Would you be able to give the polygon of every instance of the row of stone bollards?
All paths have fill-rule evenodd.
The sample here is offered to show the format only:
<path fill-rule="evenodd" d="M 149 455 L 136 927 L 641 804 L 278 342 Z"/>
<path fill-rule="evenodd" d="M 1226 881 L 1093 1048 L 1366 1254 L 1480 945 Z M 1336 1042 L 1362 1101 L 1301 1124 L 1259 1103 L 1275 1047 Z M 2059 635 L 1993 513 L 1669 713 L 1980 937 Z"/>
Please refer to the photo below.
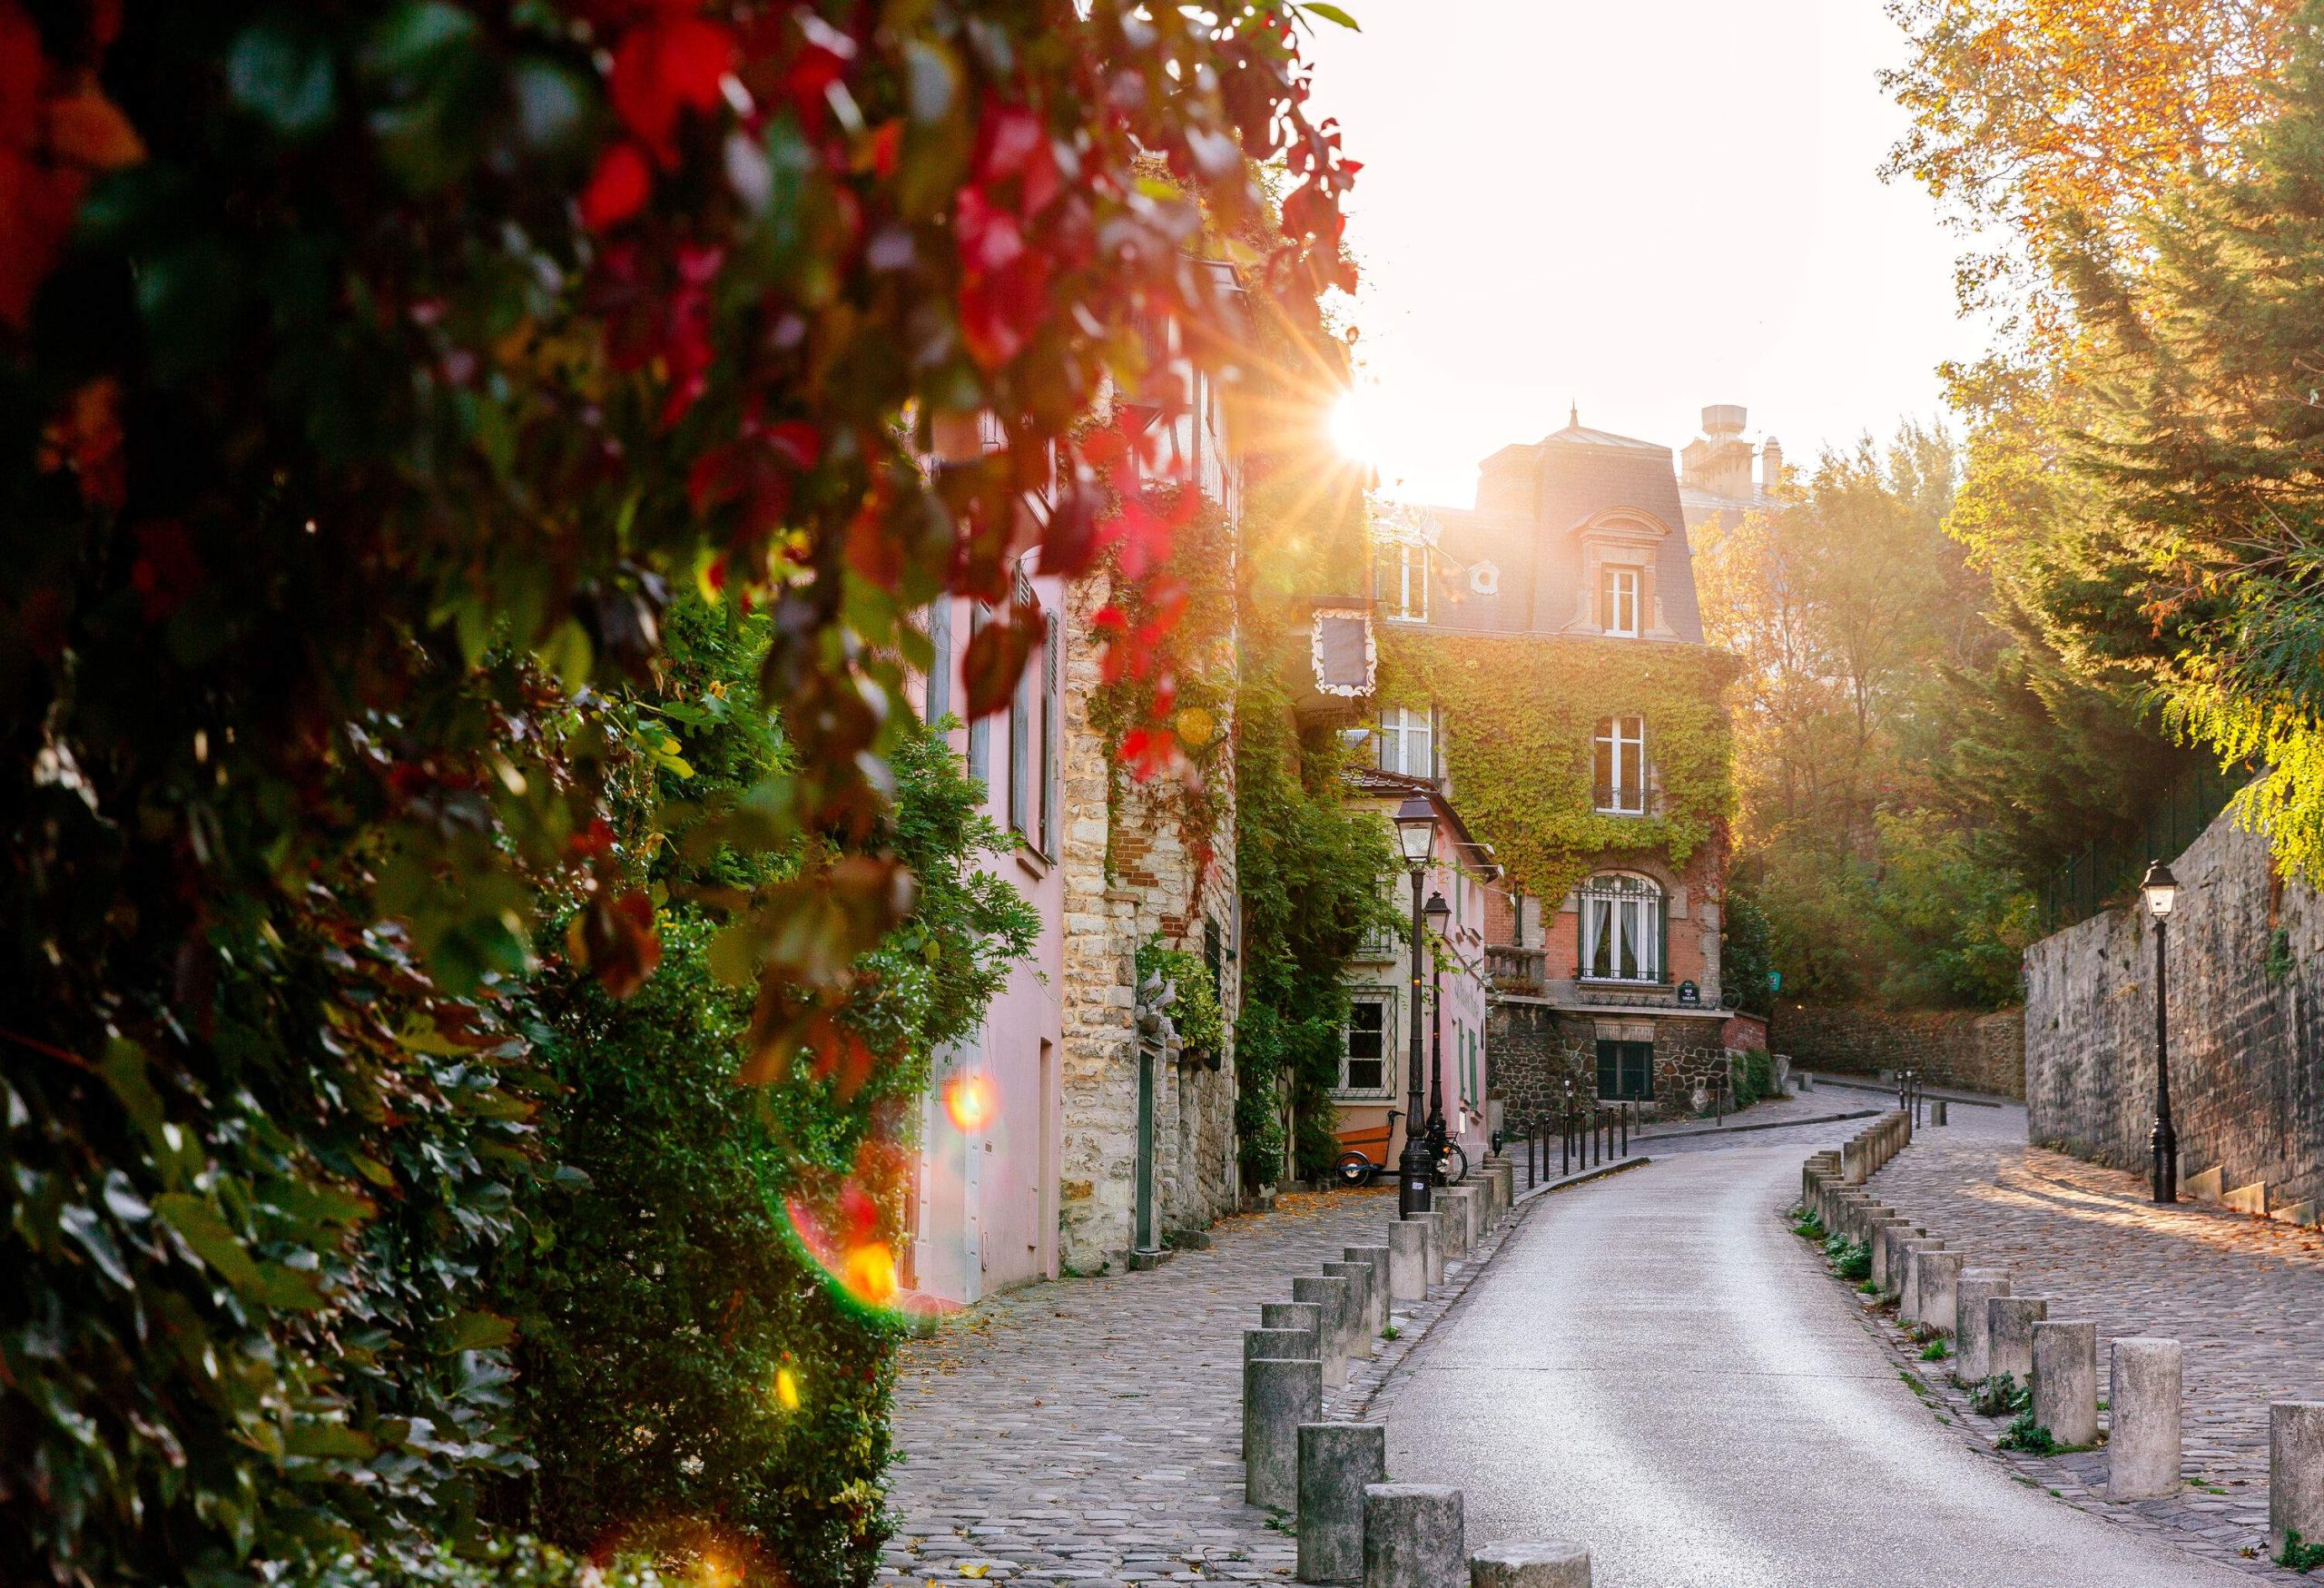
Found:
<path fill-rule="evenodd" d="M 1974 1264 L 1969 1256 L 1883 1203 L 1866 1182 L 1911 1140 L 1910 1114 L 1897 1110 L 1883 1117 L 1837 1152 L 1818 1153 L 1803 1167 L 1803 1205 L 1828 1232 L 1866 1255 L 1866 1288 L 1896 1301 L 1897 1320 L 1920 1340 L 1948 1342 L 1956 1363 L 1953 1377 L 1988 1415 L 2018 1412 L 2005 1442 L 2038 1452 L 2106 1447 L 2109 1500 L 2163 1499 L 2180 1492 L 2182 1463 L 2182 1349 L 2176 1338 L 2125 1336 L 2112 1338 L 2105 1432 L 2101 1433 L 2097 1388 L 2097 1325 L 2091 1319 L 2051 1317 L 2056 1297 L 2015 1295 L 2008 1268 Z M 2270 1551 L 2281 1558 L 2288 1539 L 2324 1540 L 2324 1402 L 2270 1403 Z"/>
<path fill-rule="evenodd" d="M 1513 1165 L 1496 1155 L 1460 1184 L 1436 1188 L 1430 1212 L 1389 1222 L 1384 1244 L 1347 1248 L 1318 1275 L 1295 1277 L 1292 1302 L 1264 1304 L 1259 1327 L 1245 1335 L 1243 1444 L 1246 1502 L 1295 1514 L 1298 1581 L 1312 1583 L 1363 1583 L 1364 1588 L 1590 1588 L 1590 1561 L 1586 1548 L 1563 1542 L 1496 1544 L 1472 1553 L 1466 1551 L 1462 1491 L 1453 1486 L 1388 1482 L 1384 1424 L 1323 1421 L 1323 1391 L 1347 1384 L 1351 1359 L 1367 1357 L 1394 1319 L 1396 1304 L 1422 1302 L 1510 1211 L 1514 1198 Z"/>

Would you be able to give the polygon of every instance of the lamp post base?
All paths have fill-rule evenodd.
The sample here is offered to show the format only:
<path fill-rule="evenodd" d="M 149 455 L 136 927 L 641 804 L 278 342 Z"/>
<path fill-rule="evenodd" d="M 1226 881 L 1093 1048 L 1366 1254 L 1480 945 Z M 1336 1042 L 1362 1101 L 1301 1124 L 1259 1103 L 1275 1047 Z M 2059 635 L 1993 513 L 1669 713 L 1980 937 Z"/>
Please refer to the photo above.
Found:
<path fill-rule="evenodd" d="M 2167 1127 L 2158 1127 L 2151 1140 L 2152 1162 L 2151 1180 L 2152 1202 L 2158 1205 L 2171 1205 L 2178 1203 L 2178 1154 L 2175 1134 L 2167 1133 Z"/>
<path fill-rule="evenodd" d="M 1432 1177 L 1425 1148 L 1409 1140 L 1399 1164 L 1399 1216 L 1407 1218 L 1432 1211 Z"/>

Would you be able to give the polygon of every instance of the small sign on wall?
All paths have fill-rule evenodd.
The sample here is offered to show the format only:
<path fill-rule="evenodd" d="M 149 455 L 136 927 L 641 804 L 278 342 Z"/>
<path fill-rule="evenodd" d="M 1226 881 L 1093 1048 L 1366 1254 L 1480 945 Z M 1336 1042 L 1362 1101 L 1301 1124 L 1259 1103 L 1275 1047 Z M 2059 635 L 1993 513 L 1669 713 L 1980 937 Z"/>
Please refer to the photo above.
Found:
<path fill-rule="evenodd" d="M 1699 1007 L 1701 1000 L 1699 989 L 1697 983 L 1691 981 L 1683 981 L 1679 986 L 1677 997 L 1679 1005 L 1689 1007 Z"/>

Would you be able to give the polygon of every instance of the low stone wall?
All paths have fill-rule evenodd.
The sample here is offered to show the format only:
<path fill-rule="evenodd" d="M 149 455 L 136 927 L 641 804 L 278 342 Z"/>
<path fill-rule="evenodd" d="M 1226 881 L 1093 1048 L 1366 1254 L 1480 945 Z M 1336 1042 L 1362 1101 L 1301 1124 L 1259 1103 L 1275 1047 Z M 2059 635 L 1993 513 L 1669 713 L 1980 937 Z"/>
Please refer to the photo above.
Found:
<path fill-rule="evenodd" d="M 1869 1075 L 1909 1068 L 1928 1082 L 2024 1099 L 2025 1095 L 2025 1021 L 2023 1011 L 2010 1010 L 1990 1014 L 1950 1013 L 1904 1013 L 1856 1006 L 1782 1006 L 1770 1020 L 1769 1048 L 1790 1057 L 1794 1070 Z"/>
<path fill-rule="evenodd" d="M 2168 932 L 2167 982 L 2172 1106 L 2181 1145 L 2181 1185 L 2216 1169 L 2226 1189 L 2264 1183 L 2269 1208 L 2324 1200 L 2324 897 L 2274 875 L 2264 837 L 2237 830 L 2224 814 L 2171 864 L 2181 886 Z M 2147 1167 L 2154 1092 L 2154 924 L 2143 909 L 2116 909 L 2042 940 L 2028 950 L 2026 1031 L 2029 1133 L 2034 1140 L 2134 1172 Z"/>

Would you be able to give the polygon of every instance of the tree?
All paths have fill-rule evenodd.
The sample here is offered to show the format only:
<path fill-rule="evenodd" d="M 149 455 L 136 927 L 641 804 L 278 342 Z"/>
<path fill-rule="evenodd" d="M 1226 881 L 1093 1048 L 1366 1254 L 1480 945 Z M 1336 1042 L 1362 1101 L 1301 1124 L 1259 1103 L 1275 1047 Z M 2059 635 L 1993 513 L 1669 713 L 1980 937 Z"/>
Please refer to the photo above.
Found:
<path fill-rule="evenodd" d="M 1003 601 L 1006 553 L 1038 541 L 1044 568 L 1157 567 L 1177 526 L 1127 490 L 1138 450 L 1121 431 L 1084 424 L 1102 390 L 1165 409 L 1179 399 L 1148 374 L 1145 327 L 1168 314 L 1214 375 L 1237 370 L 1228 265 L 1300 318 L 1347 274 L 1337 208 L 1355 168 L 1307 114 L 1298 6 L 1212 16 L 1098 0 L 944 0 L 917 7 L 596 0 L 508 6 L 390 0 L 328 8 L 0 0 L 0 732 L 7 749 L 0 997 L 9 1294 L 0 1297 L 0 1573 L 12 1581 L 203 1582 L 465 1530 L 476 1485 L 523 1458 L 498 1434 L 506 1329 L 475 1307 L 475 1268 L 511 1231 L 512 1182 L 546 1172 L 528 1036 L 509 1011 L 536 978 L 585 972 L 615 999 L 642 988 L 663 955 L 643 863 L 680 831 L 704 853 L 781 861 L 680 898 L 718 922 L 717 962 L 756 980 L 743 1075 L 833 1077 L 832 1129 L 858 1129 L 897 1051 L 862 1043 L 850 1011 L 916 891 L 883 792 L 911 729 L 901 681 L 930 656 L 914 615 L 942 588 Z M 655 689 L 675 590 L 769 625 L 758 686 L 796 757 L 745 789 L 662 805 L 676 737 L 635 705 Z M 1003 703 L 1035 636 L 1013 618 L 985 626 L 964 661 L 970 710 Z M 1254 172 L 1273 162 L 1286 191 L 1266 212 Z M 1124 637 L 1122 670 L 1152 666 L 1146 633 Z M 1221 260 L 1199 258 L 1205 212 L 1221 219 Z M 1036 524 L 1018 506 L 1039 484 L 1055 508 Z M 1265 249 L 1238 221 L 1279 216 Z"/>
<path fill-rule="evenodd" d="M 2232 168 L 2240 130 L 2270 113 L 2301 0 L 1889 0 L 1886 9 L 1912 46 L 1906 65 L 1882 73 L 1882 84 L 1913 116 L 1912 128 L 1892 151 L 1883 174 L 1921 181 L 1969 229 L 1990 228 L 1988 247 L 1964 259 L 1958 277 L 1965 309 L 2009 302 L 2032 311 L 2023 330 L 2044 344 L 2065 332 L 2063 299 L 2046 266 L 2063 228 L 2087 222 L 2112 249 L 2132 242 L 2137 219 L 2186 173 Z"/>

